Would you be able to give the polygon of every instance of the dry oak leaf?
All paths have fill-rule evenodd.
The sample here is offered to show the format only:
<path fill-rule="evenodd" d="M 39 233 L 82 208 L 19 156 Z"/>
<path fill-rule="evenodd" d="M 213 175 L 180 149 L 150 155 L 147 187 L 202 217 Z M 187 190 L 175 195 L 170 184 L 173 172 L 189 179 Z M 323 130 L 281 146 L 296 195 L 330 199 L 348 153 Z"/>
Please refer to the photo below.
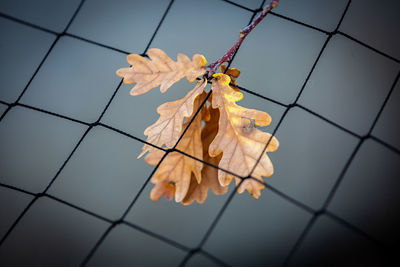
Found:
<path fill-rule="evenodd" d="M 219 125 L 219 131 L 209 148 L 209 152 L 210 156 L 215 157 L 223 152 L 219 167 L 237 174 L 238 175 L 244 177 L 248 176 L 255 165 L 258 158 L 263 153 L 260 161 L 251 176 L 263 182 L 262 176 L 268 177 L 273 174 L 273 166 L 268 156 L 263 151 L 267 143 L 270 142 L 265 152 L 272 152 L 277 150 L 279 143 L 277 139 L 270 134 L 259 130 L 253 126 L 266 126 L 270 124 L 271 118 L 267 113 L 253 109 L 248 109 L 237 105 L 236 102 L 242 99 L 243 95 L 239 92 L 232 89 L 229 85 L 231 81 L 230 76 L 220 73 L 212 75 L 215 77 L 211 87 L 213 91 L 212 108 L 218 108 L 220 112 Z M 245 189 L 255 198 L 259 198 L 264 185 L 253 179 L 245 179 L 238 189 L 238 193 L 243 193 Z M 233 176 L 221 170 L 218 170 L 218 178 L 221 185 L 226 186 L 230 184 Z M 237 185 L 240 181 L 240 178 L 235 178 Z"/>
<path fill-rule="evenodd" d="M 219 195 L 225 194 L 228 190 L 228 186 L 223 186 L 219 183 L 218 178 L 218 169 L 212 166 L 203 163 L 203 168 L 201 172 L 202 180 L 201 178 L 201 183 L 198 183 L 196 179 L 192 176 L 190 186 L 186 196 L 183 200 L 181 204 L 189 205 L 196 201 L 200 204 L 204 203 L 207 197 L 210 188 L 214 194 Z M 209 155 L 208 148 L 210 144 L 213 140 L 217 134 L 218 130 L 219 113 L 218 109 L 213 109 L 210 107 L 206 110 L 209 110 L 210 118 L 206 123 L 202 131 L 201 135 L 203 147 L 203 160 L 213 165 L 218 166 L 220 159 L 221 161 L 222 154 L 215 157 L 212 157 Z"/>
<path fill-rule="evenodd" d="M 173 183 L 164 181 L 160 181 L 162 182 L 155 182 L 155 185 L 151 192 L 150 197 L 153 201 L 157 201 L 164 195 L 165 198 L 169 201 L 173 199 L 175 195 L 175 186 Z"/>
<path fill-rule="evenodd" d="M 157 108 L 157 112 L 160 114 L 160 118 L 156 122 L 145 129 L 144 133 L 147 137 L 147 142 L 159 147 L 165 146 L 169 148 L 173 147 L 179 138 L 182 130 L 182 125 L 185 117 L 191 116 L 193 112 L 193 107 L 196 97 L 202 93 L 207 83 L 207 79 L 203 79 L 198 81 L 194 89 L 188 92 L 184 98 L 171 102 L 164 103 Z M 137 157 L 139 158 L 148 152 L 151 152 L 157 149 L 149 145 L 145 144 L 142 149 L 141 154 Z"/>
<path fill-rule="evenodd" d="M 180 202 L 184 199 L 188 191 L 190 185 L 192 174 L 199 184 L 202 180 L 201 176 L 201 172 L 203 165 L 202 163 L 178 152 L 170 152 L 161 163 L 150 181 L 156 185 L 152 190 L 151 195 L 151 199 L 154 201 L 158 200 L 163 194 L 168 198 L 172 191 L 170 184 L 175 187 L 175 201 Z M 194 119 L 190 126 L 177 146 L 177 149 L 201 160 L 203 159 L 203 149 L 201 139 L 201 117 L 199 113 Z M 161 150 L 157 150 L 148 154 L 145 158 L 146 163 L 150 165 L 157 165 L 163 156 L 165 152 Z M 202 102 L 205 99 L 206 93 L 204 92 L 196 98 L 192 107 L 192 111 L 199 109 Z M 192 117 L 190 117 L 184 124 L 184 129 L 187 127 Z"/>
<path fill-rule="evenodd" d="M 197 54 L 193 55 L 192 62 L 185 54 L 178 54 L 176 62 L 167 56 L 167 54 L 160 49 L 153 48 L 148 50 L 148 55 L 151 60 L 149 60 L 137 54 L 131 54 L 127 56 L 127 60 L 131 67 L 117 70 L 116 74 L 123 78 L 123 82 L 126 84 L 137 83 L 130 91 L 130 95 L 140 95 L 146 93 L 156 87 L 161 85 L 160 90 L 163 93 L 167 91 L 172 85 L 186 76 L 189 82 L 193 81 L 198 77 L 204 74 L 206 70 L 205 66 L 207 62 L 203 55 Z"/>

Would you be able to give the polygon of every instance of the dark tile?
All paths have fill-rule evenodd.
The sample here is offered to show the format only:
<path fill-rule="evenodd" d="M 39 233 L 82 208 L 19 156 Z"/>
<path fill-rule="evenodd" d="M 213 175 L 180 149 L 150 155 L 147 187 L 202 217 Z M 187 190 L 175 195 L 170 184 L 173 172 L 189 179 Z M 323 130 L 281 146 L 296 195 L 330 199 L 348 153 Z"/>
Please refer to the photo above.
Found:
<path fill-rule="evenodd" d="M 371 46 L 399 59 L 400 57 L 400 39 L 398 31 L 398 26 L 400 22 L 400 18 L 398 15 L 398 11 L 400 8 L 400 1 L 385 1 L 384 3 L 377 5 L 375 0 L 356 0 L 351 2 L 349 9 L 344 19 L 340 30 Z"/>
<path fill-rule="evenodd" d="M 386 259 L 383 255 L 379 247 L 355 232 L 341 225 L 325 216 L 318 218 L 298 250 L 294 255 L 288 266 L 327 266 L 331 267 L 336 266 L 383 266 Z"/>
<path fill-rule="evenodd" d="M 314 111 L 359 134 L 363 135 L 367 133 L 389 90 L 398 71 L 398 67 L 395 63 L 348 39 L 340 35 L 334 37 L 329 43 L 314 71 L 300 99 L 300 103 Z"/>
<path fill-rule="evenodd" d="M 400 236 L 400 232 L 398 228 L 400 221 L 399 211 L 400 205 L 400 183 L 398 178 L 400 177 L 400 156 L 379 144 L 374 141 L 369 140 L 363 144 L 350 167 L 344 177 L 328 209 L 340 217 L 361 229 L 379 241 L 389 246 L 396 246 Z"/>
<path fill-rule="evenodd" d="M 2 266 L 79 266 L 86 256 L 106 229 L 107 223 L 69 207 L 49 199 L 39 199 L 26 214 L 0 248 L 0 261 Z"/>
<path fill-rule="evenodd" d="M 190 267 L 204 267 L 202 266 L 212 267 L 221 266 L 205 256 L 201 254 L 198 253 L 193 256 L 192 256 L 188 262 L 185 266 Z"/>
<path fill-rule="evenodd" d="M 301 233 L 308 221 L 311 215 L 288 202 L 284 199 L 266 189 L 258 200 L 252 199 L 247 193 L 235 197 L 218 223 L 204 247 L 204 249 L 217 257 L 231 266 L 281 266 L 285 258 Z"/>
<path fill-rule="evenodd" d="M 27 194 L 3 187 L 0 187 L 0 217 L 2 218 L 0 221 L 0 239 L 3 237 L 28 204 L 33 197 Z"/>
<path fill-rule="evenodd" d="M 149 266 L 177 266 L 183 259 L 185 255 L 185 252 L 164 242 L 129 227 L 124 224 L 113 229 L 96 252 L 91 260 L 89 261 L 88 266 Z"/>
<path fill-rule="evenodd" d="M 400 83 L 397 81 L 397 85 L 394 89 L 383 111 L 378 120 L 376 125 L 373 130 L 372 134 L 400 150 L 400 138 L 399 140 L 400 132 L 400 118 L 398 114 L 400 114 Z"/>

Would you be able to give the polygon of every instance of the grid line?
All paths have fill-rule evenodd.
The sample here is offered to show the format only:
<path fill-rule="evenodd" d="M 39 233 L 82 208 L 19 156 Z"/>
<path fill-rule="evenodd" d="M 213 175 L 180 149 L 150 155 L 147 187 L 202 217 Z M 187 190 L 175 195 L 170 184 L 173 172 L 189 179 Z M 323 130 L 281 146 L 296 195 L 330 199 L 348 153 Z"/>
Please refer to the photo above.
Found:
<path fill-rule="evenodd" d="M 126 225 L 154 238 L 187 252 L 180 266 L 184 266 L 193 255 L 200 253 L 219 265 L 224 266 L 230 266 L 202 248 L 211 234 L 236 194 L 236 189 L 231 193 L 209 227 L 197 247 L 190 248 L 156 233 L 124 220 L 127 215 L 162 162 L 170 152 L 177 152 L 208 165 L 236 176 L 241 179 L 236 188 L 240 186 L 245 179 L 253 179 L 262 184 L 280 197 L 313 215 L 294 245 L 285 260 L 284 265 L 285 267 L 301 245 L 318 218 L 323 215 L 327 216 L 349 229 L 365 237 L 383 249 L 387 249 L 384 245 L 354 225 L 327 210 L 327 207 L 334 196 L 341 182 L 363 143 L 368 139 L 370 139 L 400 155 L 400 150 L 373 135 L 372 132 L 400 77 L 399 71 L 366 136 L 361 136 L 348 129 L 297 103 L 322 54 L 332 37 L 338 34 L 343 36 L 354 42 L 399 64 L 400 60 L 369 45 L 339 30 L 341 24 L 352 1 L 348 1 L 335 30 L 330 32 L 271 11 L 270 14 L 297 24 L 326 34 L 327 38 L 318 55 L 312 67 L 295 100 L 292 104 L 285 104 L 273 99 L 243 87 L 235 86 L 243 91 L 286 108 L 273 132 L 273 136 L 275 135 L 288 112 L 293 108 L 297 107 L 328 123 L 354 137 L 358 138 L 359 142 L 348 159 L 335 183 L 320 210 L 314 210 L 307 205 L 289 196 L 270 185 L 251 176 L 252 172 L 246 177 L 242 177 L 197 158 L 175 148 L 201 109 L 202 105 L 198 109 L 172 149 L 165 149 L 154 145 L 121 130 L 100 122 L 119 89 L 122 84 L 121 80 L 98 119 L 92 123 L 86 122 L 32 106 L 19 103 L 19 101 L 42 66 L 58 41 L 63 36 L 69 36 L 76 39 L 125 54 L 129 54 L 129 52 L 78 36 L 66 32 L 86 0 L 82 0 L 62 33 L 59 33 L 0 12 L 0 17 L 8 19 L 50 34 L 56 35 L 56 38 L 19 96 L 14 103 L 8 103 L 0 100 L 1 104 L 7 105 L 7 108 L 0 117 L 0 122 L 11 109 L 17 106 L 33 110 L 88 126 L 86 130 L 74 148 L 43 192 L 39 193 L 33 193 L 23 189 L 2 183 L 0 183 L 0 187 L 20 192 L 34 197 L 14 222 L 0 241 L 0 248 L 11 232 L 26 213 L 39 198 L 46 197 L 109 223 L 110 225 L 93 247 L 80 266 L 85 266 L 111 231 L 120 224 Z M 100 126 L 143 143 L 157 148 L 166 152 L 163 157 L 154 168 L 119 220 L 114 221 L 88 210 L 51 195 L 47 192 L 90 130 L 97 126 Z M 152 35 L 142 55 L 146 57 L 146 53 L 174 2 L 171 0 L 160 21 Z M 252 20 L 258 12 L 262 10 L 265 0 L 261 4 L 260 8 L 254 10 L 228 0 L 221 0 L 225 2 L 253 13 Z M 254 170 L 264 152 L 263 151 L 253 168 Z M 205 103 L 210 95 L 210 91 L 203 103 Z M 265 151 L 271 139 L 270 139 L 263 150 Z M 229 65 L 233 62 L 234 55 Z"/>

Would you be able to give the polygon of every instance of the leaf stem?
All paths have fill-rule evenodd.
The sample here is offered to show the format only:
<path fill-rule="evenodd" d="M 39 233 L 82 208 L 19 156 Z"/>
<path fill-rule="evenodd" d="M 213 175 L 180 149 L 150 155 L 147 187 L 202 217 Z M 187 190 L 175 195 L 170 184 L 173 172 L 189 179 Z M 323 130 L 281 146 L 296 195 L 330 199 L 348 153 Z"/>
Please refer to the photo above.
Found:
<path fill-rule="evenodd" d="M 216 72 L 216 68 L 222 64 L 222 63 L 231 61 L 232 58 L 235 53 L 243 41 L 247 36 L 266 16 L 270 11 L 278 5 L 279 1 L 280 0 L 272 0 L 269 5 L 263 8 L 262 12 L 247 26 L 240 31 L 240 34 L 238 39 L 235 43 L 223 56 L 213 63 L 208 65 L 207 67 L 208 71 L 208 78 L 209 78 Z"/>

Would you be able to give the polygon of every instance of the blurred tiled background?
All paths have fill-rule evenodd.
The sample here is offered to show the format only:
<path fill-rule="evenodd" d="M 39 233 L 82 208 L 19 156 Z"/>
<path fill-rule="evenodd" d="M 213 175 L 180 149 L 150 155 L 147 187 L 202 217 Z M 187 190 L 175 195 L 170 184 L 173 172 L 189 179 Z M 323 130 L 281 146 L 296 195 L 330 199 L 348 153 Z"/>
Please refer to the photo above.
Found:
<path fill-rule="evenodd" d="M 126 53 L 145 53 L 149 47 L 162 48 L 174 60 L 177 53 L 201 53 L 212 63 L 236 41 L 239 32 L 264 3 L 260 0 L 167 0 L 56 0 L 1 0 L 0 8 L 0 266 L 336 266 L 383 266 L 393 262 L 400 235 L 399 225 L 400 175 L 400 97 L 399 74 L 400 68 L 399 1 L 348 0 L 281 0 L 279 6 L 247 37 L 231 65 L 243 71 L 237 83 L 246 89 L 241 105 L 266 111 L 273 117 L 272 125 L 262 130 L 274 132 L 281 144 L 278 151 L 270 154 L 276 173 L 265 180 L 268 186 L 258 201 L 246 193 L 229 198 L 235 191 L 232 185 L 228 195 L 216 196 L 211 193 L 203 205 L 184 206 L 164 199 L 153 203 L 148 196 L 152 186 L 146 183 L 154 168 L 135 158 L 141 151 L 144 129 L 158 118 L 155 108 L 162 103 L 180 98 L 192 87 L 182 80 L 162 96 L 157 88 L 142 96 L 129 96 L 130 85 L 122 85 L 114 71 L 126 65 Z"/>

